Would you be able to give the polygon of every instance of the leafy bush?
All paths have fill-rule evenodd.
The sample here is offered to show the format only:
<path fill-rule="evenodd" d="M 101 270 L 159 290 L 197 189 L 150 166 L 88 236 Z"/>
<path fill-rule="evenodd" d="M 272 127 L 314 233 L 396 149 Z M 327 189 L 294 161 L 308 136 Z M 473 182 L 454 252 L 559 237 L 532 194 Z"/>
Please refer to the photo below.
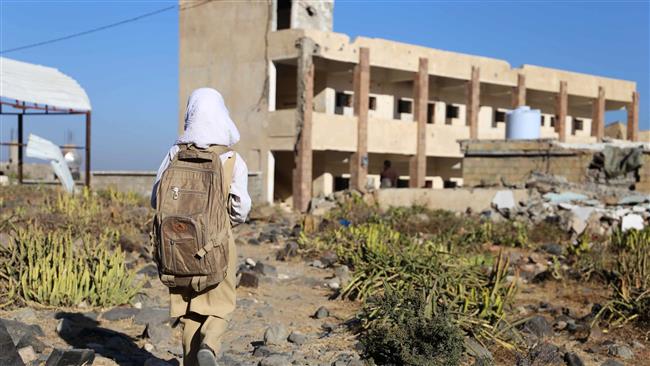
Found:
<path fill-rule="evenodd" d="M 38 227 L 33 226 L 25 228 L 17 228 L 12 234 L 11 241 L 7 247 L 0 247 L 0 275 L 3 279 L 3 292 L 7 298 L 2 300 L 5 304 L 12 302 L 18 298 L 24 301 L 55 306 L 75 306 L 83 301 L 92 306 L 109 306 L 127 303 L 139 290 L 140 285 L 135 283 L 135 272 L 126 268 L 124 253 L 112 245 L 117 239 L 118 235 L 115 231 L 106 230 L 97 240 L 88 234 L 80 240 L 75 242 L 69 230 L 57 230 L 46 233 Z"/>
<path fill-rule="evenodd" d="M 343 297 L 363 300 L 386 293 L 404 297 L 412 293 L 423 294 L 433 315 L 438 316 L 446 311 L 460 328 L 480 339 L 495 339 L 508 347 L 500 330 L 509 327 L 505 319 L 505 307 L 513 301 L 516 289 L 515 282 L 505 283 L 509 262 L 500 256 L 496 261 L 484 255 L 466 255 L 462 250 L 454 250 L 455 246 L 433 241 L 424 241 L 402 234 L 385 224 L 374 223 L 337 229 L 328 240 L 336 244 L 337 253 L 340 260 L 354 269 L 352 280 L 340 291 Z M 369 312 L 365 320 L 367 324 L 383 320 L 377 316 L 381 311 Z"/>
<path fill-rule="evenodd" d="M 372 358 L 377 363 L 383 365 L 390 365 L 437 366 L 458 365 L 464 349 L 462 332 L 452 322 L 446 314 L 434 315 L 423 297 L 410 293 L 405 296 L 401 294 L 388 293 L 384 295 L 369 299 L 369 305 L 366 310 L 383 319 L 371 324 L 361 342 L 368 357 Z"/>

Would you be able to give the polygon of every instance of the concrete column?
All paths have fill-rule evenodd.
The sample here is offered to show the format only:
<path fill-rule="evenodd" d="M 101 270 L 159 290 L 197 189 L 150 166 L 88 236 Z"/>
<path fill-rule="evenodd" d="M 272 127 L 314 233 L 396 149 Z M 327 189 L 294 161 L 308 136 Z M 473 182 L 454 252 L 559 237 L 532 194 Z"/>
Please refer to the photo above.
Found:
<path fill-rule="evenodd" d="M 297 41 L 296 46 L 299 50 L 297 73 L 297 100 L 296 107 L 297 139 L 295 147 L 295 167 L 293 171 L 293 183 L 292 192 L 294 209 L 304 212 L 308 209 L 312 191 L 312 161 L 313 157 L 312 148 L 312 126 L 314 71 L 313 54 L 316 46 L 313 40 L 303 37 Z"/>
<path fill-rule="evenodd" d="M 424 187 L 425 183 L 426 167 L 426 127 L 428 96 L 428 58 L 420 58 L 418 71 L 414 81 L 414 109 L 413 117 L 417 124 L 416 153 L 415 157 L 411 161 L 409 186 L 412 188 L 419 188 Z"/>
<path fill-rule="evenodd" d="M 369 49 L 361 47 L 359 51 L 359 63 L 355 66 L 354 73 L 354 96 L 353 103 L 354 113 L 357 117 L 357 152 L 352 154 L 350 161 L 350 188 L 365 192 L 367 184 L 368 162 L 368 119 L 370 78 L 369 55 Z"/>
<path fill-rule="evenodd" d="M 525 74 L 518 74 L 517 85 L 513 90 L 512 99 L 512 108 L 514 109 L 518 107 L 526 105 L 526 93 L 525 78 Z"/>
<path fill-rule="evenodd" d="M 555 129 L 558 134 L 559 142 L 566 142 L 566 120 L 567 114 L 568 102 L 567 81 L 560 81 L 560 88 L 558 96 L 557 94 L 556 107 L 556 120 Z"/>
<path fill-rule="evenodd" d="M 638 141 L 638 129 L 639 107 L 639 93 L 635 90 L 632 95 L 632 101 L 628 104 L 627 111 L 627 139 L 631 141 Z"/>
<path fill-rule="evenodd" d="M 602 141 L 604 136 L 605 114 L 605 91 L 603 87 L 599 85 L 598 97 L 594 99 L 592 106 L 592 124 L 591 133 L 593 137 L 596 137 L 597 141 Z"/>
<path fill-rule="evenodd" d="M 467 90 L 466 97 L 467 95 L 466 109 L 467 107 L 466 116 L 466 123 L 470 129 L 470 139 L 478 139 L 478 118 L 480 103 L 480 68 L 472 65 L 471 78 L 467 83 Z"/>

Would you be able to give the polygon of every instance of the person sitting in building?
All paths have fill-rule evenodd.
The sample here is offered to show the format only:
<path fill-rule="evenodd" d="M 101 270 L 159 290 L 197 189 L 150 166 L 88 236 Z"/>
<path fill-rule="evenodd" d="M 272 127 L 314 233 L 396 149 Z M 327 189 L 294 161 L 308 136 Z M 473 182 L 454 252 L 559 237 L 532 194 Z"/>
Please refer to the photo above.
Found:
<path fill-rule="evenodd" d="M 397 188 L 398 175 L 394 168 L 392 168 L 391 160 L 385 160 L 383 166 L 384 164 L 383 170 L 380 176 L 380 188 Z"/>
<path fill-rule="evenodd" d="M 201 258 L 207 261 L 210 255 L 219 256 L 209 260 L 218 268 L 204 276 L 194 276 L 189 287 L 170 282 L 183 280 L 182 276 L 173 273 L 165 274 L 161 270 L 170 259 L 165 259 L 165 247 L 167 239 L 156 240 L 156 245 L 163 259 L 157 259 L 162 282 L 170 287 L 170 316 L 179 319 L 183 327 L 182 343 L 183 347 L 183 365 L 216 366 L 221 343 L 236 305 L 236 284 L 237 254 L 231 226 L 245 221 L 250 210 L 251 201 L 247 188 L 247 167 L 242 157 L 229 148 L 240 140 L 240 135 L 232 120 L 219 92 L 210 88 L 199 88 L 191 94 L 187 104 L 184 133 L 169 150 L 160 166 L 152 194 L 152 205 L 156 210 L 156 215 L 162 219 L 162 224 L 154 227 L 154 231 L 161 231 L 170 226 L 163 221 L 177 217 L 165 213 L 163 207 L 167 208 L 182 205 L 184 200 L 196 207 L 202 207 L 201 202 L 206 202 L 207 207 L 219 207 L 209 216 L 212 220 L 202 225 L 213 229 L 210 233 L 220 230 L 219 234 L 213 235 L 214 239 L 195 255 L 179 252 L 190 247 L 182 245 L 184 241 L 177 241 L 174 250 L 180 253 L 166 257 L 185 259 L 186 263 L 180 263 L 181 267 L 188 266 L 189 261 L 203 251 Z M 201 184 L 196 177 L 206 169 L 195 169 L 186 173 L 184 180 L 177 172 L 185 168 L 194 161 L 207 161 L 217 169 L 221 170 L 203 181 L 213 181 L 217 188 L 207 190 L 212 197 L 202 197 L 196 187 Z M 194 219 L 172 223 L 172 230 L 190 232 L 187 228 Z M 216 242 L 220 242 L 221 249 L 217 250 Z M 210 283 L 212 276 L 219 279 Z M 215 156 L 221 163 L 215 165 Z M 190 185 L 193 190 L 182 185 Z M 175 240 L 170 239 L 172 246 Z M 204 280 L 207 285 L 201 286 Z M 179 164 L 181 157 L 185 159 Z"/>

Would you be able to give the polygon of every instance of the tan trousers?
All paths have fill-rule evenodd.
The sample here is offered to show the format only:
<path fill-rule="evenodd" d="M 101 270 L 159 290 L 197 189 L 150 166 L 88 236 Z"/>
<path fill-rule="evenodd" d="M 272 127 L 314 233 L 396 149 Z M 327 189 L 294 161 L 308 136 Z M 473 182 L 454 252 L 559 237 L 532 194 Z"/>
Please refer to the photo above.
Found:
<path fill-rule="evenodd" d="M 170 312 L 172 317 L 180 317 L 180 321 L 183 325 L 183 334 L 182 339 L 184 356 L 183 361 L 183 366 L 193 366 L 198 365 L 196 355 L 202 343 L 208 346 L 216 353 L 217 357 L 221 347 L 222 338 L 226 331 L 236 304 L 236 278 L 237 254 L 233 236 L 231 231 L 229 243 L 229 253 L 227 274 L 225 280 L 215 287 L 200 293 L 191 290 L 179 291 L 175 289 L 170 289 Z"/>

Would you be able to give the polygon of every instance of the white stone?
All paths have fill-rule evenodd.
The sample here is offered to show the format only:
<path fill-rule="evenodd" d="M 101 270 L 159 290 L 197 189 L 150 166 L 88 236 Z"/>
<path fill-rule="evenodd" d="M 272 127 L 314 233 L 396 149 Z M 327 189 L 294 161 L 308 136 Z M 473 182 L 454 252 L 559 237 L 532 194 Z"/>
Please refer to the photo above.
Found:
<path fill-rule="evenodd" d="M 18 352 L 22 360 L 25 364 L 28 364 L 37 359 L 37 356 L 32 346 L 29 346 L 18 349 Z"/>
<path fill-rule="evenodd" d="M 506 209 L 513 209 L 515 206 L 515 201 L 513 193 L 511 190 L 501 190 L 496 193 L 491 203 L 499 210 Z"/>
<path fill-rule="evenodd" d="M 644 228 L 644 222 L 643 217 L 637 214 L 629 214 L 625 216 L 624 216 L 621 223 L 621 228 L 624 232 L 630 229 L 634 229 L 641 230 Z"/>
<path fill-rule="evenodd" d="M 256 263 L 252 258 L 246 258 L 246 261 L 245 259 L 246 264 L 250 266 L 251 267 L 255 267 Z"/>

